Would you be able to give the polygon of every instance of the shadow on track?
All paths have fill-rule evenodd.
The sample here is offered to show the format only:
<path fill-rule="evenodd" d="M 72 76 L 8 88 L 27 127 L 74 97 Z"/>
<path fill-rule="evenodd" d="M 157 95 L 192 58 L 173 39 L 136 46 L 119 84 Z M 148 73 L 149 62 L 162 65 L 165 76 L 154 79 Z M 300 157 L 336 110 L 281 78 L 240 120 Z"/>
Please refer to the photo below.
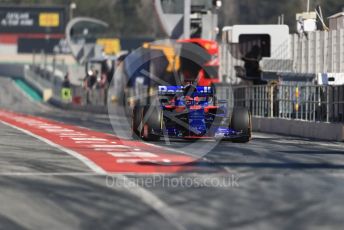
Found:
<path fill-rule="evenodd" d="M 194 163 L 183 164 L 186 166 L 201 168 L 203 167 L 208 168 L 216 168 L 223 167 L 238 168 L 269 169 L 344 169 L 344 165 L 342 164 L 315 163 L 293 163 L 289 162 L 285 163 L 277 163 L 249 162 L 192 162 Z M 145 165 L 151 165 L 149 166 L 156 165 L 156 164 L 149 162 L 142 162 L 138 164 Z"/>

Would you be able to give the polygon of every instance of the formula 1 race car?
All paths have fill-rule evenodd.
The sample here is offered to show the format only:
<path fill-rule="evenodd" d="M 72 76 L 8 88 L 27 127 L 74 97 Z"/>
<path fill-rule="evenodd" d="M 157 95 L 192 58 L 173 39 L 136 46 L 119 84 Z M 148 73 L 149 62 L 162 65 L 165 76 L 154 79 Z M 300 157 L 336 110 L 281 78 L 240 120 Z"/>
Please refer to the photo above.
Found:
<path fill-rule="evenodd" d="M 217 138 L 224 140 L 231 140 L 235 142 L 245 143 L 250 141 L 251 135 L 251 115 L 248 109 L 244 108 L 234 108 L 230 114 L 225 102 L 218 102 L 215 95 L 213 87 L 198 87 L 191 85 L 185 86 L 159 86 L 158 93 L 158 98 L 157 102 L 147 106 L 135 106 L 133 110 L 132 123 L 132 131 L 134 136 L 141 138 L 146 141 L 157 141 L 162 137 L 190 139 Z"/>

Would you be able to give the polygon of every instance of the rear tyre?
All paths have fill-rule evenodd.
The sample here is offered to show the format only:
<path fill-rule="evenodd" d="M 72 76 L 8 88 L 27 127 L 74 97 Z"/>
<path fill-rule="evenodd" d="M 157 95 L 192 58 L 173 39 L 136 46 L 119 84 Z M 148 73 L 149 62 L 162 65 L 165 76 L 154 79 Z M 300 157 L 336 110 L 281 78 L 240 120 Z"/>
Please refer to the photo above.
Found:
<path fill-rule="evenodd" d="M 233 142 L 240 143 L 246 143 L 250 141 L 252 134 L 252 130 L 251 126 L 252 122 L 251 114 L 249 110 L 245 108 L 234 108 L 231 121 L 231 128 L 235 130 L 235 131 L 242 132 L 242 137 L 237 138 L 233 140 Z"/>

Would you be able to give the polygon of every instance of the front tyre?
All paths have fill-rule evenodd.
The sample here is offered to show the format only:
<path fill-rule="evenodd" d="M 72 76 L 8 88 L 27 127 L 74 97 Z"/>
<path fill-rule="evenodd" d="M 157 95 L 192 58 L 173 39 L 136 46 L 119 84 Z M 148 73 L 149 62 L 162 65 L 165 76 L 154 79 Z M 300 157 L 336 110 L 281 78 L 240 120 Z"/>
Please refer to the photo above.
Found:
<path fill-rule="evenodd" d="M 132 136 L 134 139 L 141 138 L 142 136 L 143 125 L 142 127 L 143 108 L 140 106 L 135 106 L 133 110 L 132 117 Z"/>
<path fill-rule="evenodd" d="M 250 141 L 252 134 L 252 120 L 250 111 L 246 108 L 234 108 L 234 109 L 231 120 L 231 128 L 238 132 L 242 132 L 242 137 L 237 138 L 233 140 L 233 142 L 240 143 L 246 143 Z"/>

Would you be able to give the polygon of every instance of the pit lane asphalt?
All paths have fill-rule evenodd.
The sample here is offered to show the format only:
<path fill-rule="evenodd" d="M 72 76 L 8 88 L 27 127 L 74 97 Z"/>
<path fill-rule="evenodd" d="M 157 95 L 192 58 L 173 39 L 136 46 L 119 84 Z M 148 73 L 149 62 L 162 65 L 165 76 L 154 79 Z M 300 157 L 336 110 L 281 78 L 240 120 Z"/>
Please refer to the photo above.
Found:
<path fill-rule="evenodd" d="M 343 143 L 331 143 L 299 138 L 257 133 L 249 144 L 236 144 L 228 142 L 222 142 L 205 157 L 203 165 L 207 169 L 212 168 L 216 173 L 206 170 L 187 174 L 167 175 L 111 175 L 117 181 L 134 181 L 141 185 L 154 178 L 156 183 L 140 187 L 109 184 L 109 177 L 95 175 L 79 161 L 58 150 L 7 126 L 0 125 L 0 210 L 0 229 L 166 229 L 341 229 L 344 224 L 344 202 L 342 198 L 344 194 L 344 147 Z M 30 101 L 13 84 L 9 78 L 0 78 L 0 107 L 18 112 L 40 116 L 105 132 L 113 132 L 107 115 L 101 115 L 64 111 Z M 177 148 L 186 144 L 182 141 L 172 141 L 172 147 Z M 225 187 L 216 183 L 226 181 Z M 126 118 L 118 117 L 119 121 Z"/>

